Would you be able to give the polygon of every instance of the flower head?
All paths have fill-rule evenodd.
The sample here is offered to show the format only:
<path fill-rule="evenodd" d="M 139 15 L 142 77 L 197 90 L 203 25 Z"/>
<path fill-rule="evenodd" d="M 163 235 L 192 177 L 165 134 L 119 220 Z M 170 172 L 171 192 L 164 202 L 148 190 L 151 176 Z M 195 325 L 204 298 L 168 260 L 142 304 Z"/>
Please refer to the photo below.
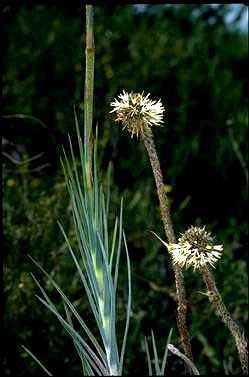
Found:
<path fill-rule="evenodd" d="M 205 227 L 197 227 L 191 226 L 188 230 L 181 234 L 181 235 L 178 239 L 178 243 L 172 243 L 168 244 L 162 240 L 157 236 L 163 243 L 167 248 L 172 258 L 174 264 L 187 268 L 191 267 L 195 270 L 201 270 L 205 267 L 212 266 L 214 269 L 216 261 L 221 257 L 223 249 L 223 245 L 214 245 L 214 239 L 210 233 L 205 230 Z"/>
<path fill-rule="evenodd" d="M 223 251 L 223 245 L 214 245 L 214 240 L 210 233 L 205 230 L 205 227 L 197 227 L 191 226 L 188 230 L 184 232 L 178 240 L 178 244 L 169 244 L 168 249 L 170 253 L 174 263 L 187 268 L 192 267 L 196 270 L 200 270 L 205 267 L 209 265 L 214 268 L 214 265 L 221 256 L 221 252 Z"/>
<path fill-rule="evenodd" d="M 131 134 L 131 138 L 135 134 L 138 136 L 144 133 L 149 127 L 153 126 L 157 126 L 161 125 L 163 116 L 164 108 L 162 105 L 161 100 L 155 101 L 148 98 L 150 94 L 144 95 L 144 93 L 140 94 L 131 92 L 130 94 L 125 91 L 118 95 L 118 99 L 115 99 L 110 105 L 114 108 L 109 113 L 116 112 L 116 122 L 122 122 L 123 126 L 123 129 L 127 129 Z"/>

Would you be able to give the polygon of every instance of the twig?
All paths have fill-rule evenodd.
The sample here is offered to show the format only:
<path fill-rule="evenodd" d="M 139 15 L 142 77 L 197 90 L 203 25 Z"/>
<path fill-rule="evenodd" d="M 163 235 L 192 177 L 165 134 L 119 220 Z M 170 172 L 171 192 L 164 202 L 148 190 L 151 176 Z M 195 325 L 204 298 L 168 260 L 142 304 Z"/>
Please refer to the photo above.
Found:
<path fill-rule="evenodd" d="M 44 164 L 35 168 L 34 168 L 28 171 L 31 172 L 38 172 L 42 170 L 47 167 L 51 166 L 51 164 L 49 163 L 45 163 L 47 164 Z"/>
<path fill-rule="evenodd" d="M 168 348 L 170 352 L 174 354 L 183 360 L 186 364 L 188 368 L 192 371 L 193 375 L 200 375 L 199 371 L 198 370 L 192 361 L 178 350 L 176 347 L 171 344 L 168 344 Z"/>
<path fill-rule="evenodd" d="M 12 156 L 5 152 L 2 152 L 2 155 L 9 159 L 11 162 L 17 165 L 21 165 L 26 164 L 35 160 L 39 158 L 43 155 L 44 155 L 44 152 L 41 153 L 29 159 L 23 161 L 19 161 L 13 158 Z"/>
<path fill-rule="evenodd" d="M 36 117 L 31 115 L 21 114 L 13 114 L 9 115 L 3 115 L 2 118 L 7 119 L 28 119 L 35 122 L 36 123 L 40 124 L 42 127 L 47 128 L 48 128 L 46 124 L 42 121 Z"/>

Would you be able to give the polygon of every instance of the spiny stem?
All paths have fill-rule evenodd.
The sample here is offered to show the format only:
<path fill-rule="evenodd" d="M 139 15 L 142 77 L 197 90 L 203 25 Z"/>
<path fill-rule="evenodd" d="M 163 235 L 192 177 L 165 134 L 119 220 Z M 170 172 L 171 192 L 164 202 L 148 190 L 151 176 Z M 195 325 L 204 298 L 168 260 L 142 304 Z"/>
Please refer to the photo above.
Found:
<path fill-rule="evenodd" d="M 85 80 L 84 103 L 84 147 L 86 155 L 87 171 L 87 181 L 88 189 L 92 189 L 92 161 L 93 139 L 92 133 L 93 113 L 93 102 L 94 80 L 94 58 L 95 50 L 94 46 L 93 17 L 93 5 L 86 5 L 86 43 L 85 56 L 86 60 L 85 69 Z"/>
<path fill-rule="evenodd" d="M 242 369 L 244 375 L 248 375 L 248 359 L 247 342 L 244 336 L 236 322 L 233 319 L 231 315 L 224 304 L 218 290 L 213 276 L 210 271 L 206 268 L 203 272 L 203 278 L 207 288 L 208 294 L 209 299 L 212 305 L 215 310 L 217 315 L 228 328 L 234 338 L 239 356 Z"/>
<path fill-rule="evenodd" d="M 164 187 L 163 181 L 163 177 L 161 171 L 160 165 L 154 143 L 152 131 L 148 128 L 141 136 L 147 150 L 155 179 L 160 206 L 162 220 L 163 222 L 165 233 L 169 243 L 175 243 L 175 237 L 171 219 L 169 207 L 168 200 Z M 173 265 L 174 272 L 175 276 L 177 299 L 177 322 L 178 330 L 180 335 L 182 346 L 186 355 L 189 359 L 193 361 L 193 359 L 191 347 L 190 340 L 186 324 L 187 307 L 184 283 L 182 272 L 180 267 L 176 265 Z"/>

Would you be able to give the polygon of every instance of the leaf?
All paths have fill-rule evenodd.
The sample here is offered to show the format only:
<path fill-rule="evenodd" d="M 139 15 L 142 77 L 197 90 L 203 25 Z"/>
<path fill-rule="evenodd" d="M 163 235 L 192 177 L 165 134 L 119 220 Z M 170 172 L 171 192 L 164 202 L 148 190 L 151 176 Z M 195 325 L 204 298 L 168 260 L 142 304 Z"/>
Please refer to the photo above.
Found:
<path fill-rule="evenodd" d="M 20 346 L 33 358 L 36 362 L 45 372 L 48 376 L 53 376 L 47 369 L 37 358 L 32 352 L 23 345 Z"/>

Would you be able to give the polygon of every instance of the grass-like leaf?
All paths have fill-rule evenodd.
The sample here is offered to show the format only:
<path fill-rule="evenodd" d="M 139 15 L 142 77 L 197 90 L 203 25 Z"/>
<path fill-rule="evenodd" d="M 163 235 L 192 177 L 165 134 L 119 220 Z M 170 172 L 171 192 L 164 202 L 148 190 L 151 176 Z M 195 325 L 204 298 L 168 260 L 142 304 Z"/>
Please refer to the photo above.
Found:
<path fill-rule="evenodd" d="M 89 363 L 84 356 L 83 354 L 82 356 L 81 348 L 79 343 L 77 340 L 73 339 L 74 344 L 81 361 L 82 365 L 82 369 L 84 377 L 85 376 L 90 376 L 94 374 L 92 369 Z M 69 324 L 73 327 L 73 323 L 71 317 L 70 312 L 65 304 L 64 305 L 64 309 L 66 313 L 67 319 Z"/>
<path fill-rule="evenodd" d="M 155 337 L 153 331 L 151 330 L 152 347 L 153 351 L 153 357 L 151 356 L 147 339 L 145 336 L 145 343 L 144 341 L 147 360 L 149 373 L 150 377 L 152 375 L 161 376 L 165 375 L 165 370 L 167 358 L 169 344 L 171 337 L 172 333 L 172 329 L 171 329 L 168 336 L 162 361 L 160 368 L 160 362 L 157 349 Z M 155 366 L 155 371 L 153 371 L 153 361 Z"/>
<path fill-rule="evenodd" d="M 164 375 L 165 371 L 166 364 L 168 352 L 168 348 L 170 340 L 171 340 L 172 334 L 173 329 L 171 329 L 168 336 L 167 342 L 165 348 L 165 350 L 162 363 L 161 371 L 161 375 Z"/>
<path fill-rule="evenodd" d="M 71 201 L 73 224 L 78 246 L 77 250 L 73 250 L 70 240 L 60 222 L 59 226 L 85 291 L 99 331 L 102 344 L 98 341 L 81 316 L 74 305 L 52 277 L 45 271 L 41 265 L 30 256 L 31 259 L 51 283 L 62 299 L 66 315 L 66 319 L 58 311 L 37 279 L 32 275 L 43 296 L 38 298 L 58 319 L 72 339 L 82 364 L 82 370 L 85 375 L 93 372 L 99 375 L 113 375 L 122 374 L 125 350 L 131 311 L 131 269 L 127 246 L 122 224 L 123 206 L 123 201 L 121 200 L 120 212 L 111 231 L 107 215 L 109 213 L 110 195 L 107 195 L 107 199 L 97 173 L 97 133 L 96 136 L 94 150 L 92 187 L 89 187 L 89 167 L 82 143 L 78 127 L 78 120 L 76 124 L 80 157 L 80 165 L 77 160 L 73 144 L 69 136 L 70 156 L 68 156 L 63 149 L 64 156 L 62 163 L 66 184 Z M 127 263 L 128 298 L 124 333 L 120 356 L 118 350 L 116 328 L 116 314 L 117 288 L 122 244 L 124 245 Z M 84 332 L 84 338 L 74 329 L 73 319 L 77 320 Z"/>
<path fill-rule="evenodd" d="M 120 367 L 119 365 L 120 370 L 120 374 L 121 374 L 123 367 L 124 353 L 125 353 L 127 337 L 129 325 L 130 318 L 131 312 L 131 270 L 129 257 L 126 239 L 125 237 L 125 233 L 123 231 L 123 236 L 126 253 L 127 263 L 127 268 L 128 292 L 128 299 L 126 317 L 126 323 L 123 341 L 120 358 Z"/>
<path fill-rule="evenodd" d="M 48 376 L 53 376 L 47 369 L 38 359 L 32 352 L 23 345 L 20 346 L 33 358 L 36 362 L 45 372 Z"/>

